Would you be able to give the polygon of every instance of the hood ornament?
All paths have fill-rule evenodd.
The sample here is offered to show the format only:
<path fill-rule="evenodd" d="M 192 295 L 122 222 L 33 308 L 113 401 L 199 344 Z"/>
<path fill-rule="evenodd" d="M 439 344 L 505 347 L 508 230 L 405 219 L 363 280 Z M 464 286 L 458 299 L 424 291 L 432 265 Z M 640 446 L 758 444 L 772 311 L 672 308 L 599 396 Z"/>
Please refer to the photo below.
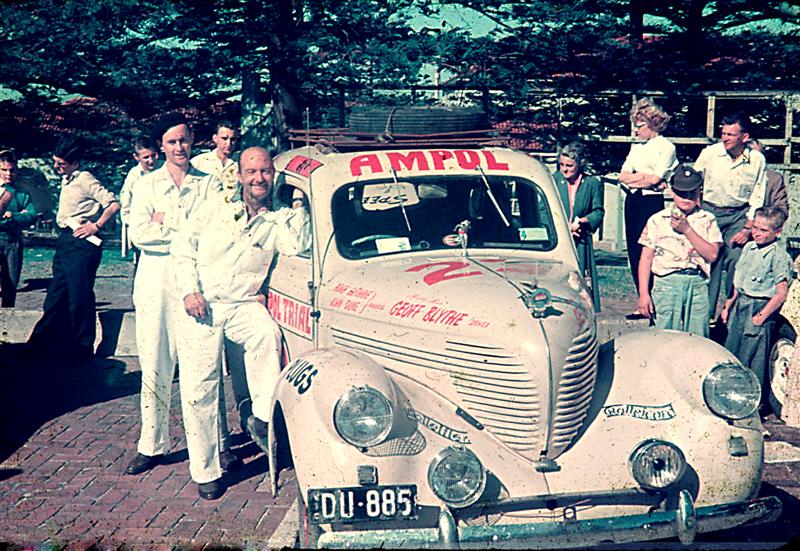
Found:
<path fill-rule="evenodd" d="M 521 297 L 527 308 L 534 318 L 544 318 L 552 305 L 552 297 L 550 291 L 544 288 L 539 288 L 536 283 L 528 282 L 523 282 L 522 285 L 525 289 L 522 294 Z"/>

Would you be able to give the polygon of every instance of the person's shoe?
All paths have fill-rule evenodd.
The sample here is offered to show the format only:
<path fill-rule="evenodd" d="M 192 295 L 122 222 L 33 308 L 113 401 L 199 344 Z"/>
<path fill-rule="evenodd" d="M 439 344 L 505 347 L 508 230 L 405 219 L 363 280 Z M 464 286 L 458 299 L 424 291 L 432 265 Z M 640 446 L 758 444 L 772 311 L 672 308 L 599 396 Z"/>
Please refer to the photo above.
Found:
<path fill-rule="evenodd" d="M 198 484 L 198 493 L 200 497 L 206 500 L 215 500 L 220 498 L 226 491 L 221 478 L 210 482 Z"/>
<path fill-rule="evenodd" d="M 247 429 L 248 433 L 255 443 L 269 456 L 268 434 L 268 423 L 252 415 L 250 415 L 247 420 Z"/>
<path fill-rule="evenodd" d="M 220 465 L 222 470 L 227 472 L 234 471 L 241 469 L 243 465 L 242 461 L 235 453 L 230 450 L 227 450 L 220 453 Z"/>
<path fill-rule="evenodd" d="M 648 318 L 648 316 L 638 311 L 634 312 L 626 315 L 625 318 L 627 320 L 643 320 Z"/>
<path fill-rule="evenodd" d="M 148 471 L 163 461 L 163 455 L 149 456 L 139 453 L 136 456 L 128 465 L 125 472 L 130 475 L 136 475 Z"/>

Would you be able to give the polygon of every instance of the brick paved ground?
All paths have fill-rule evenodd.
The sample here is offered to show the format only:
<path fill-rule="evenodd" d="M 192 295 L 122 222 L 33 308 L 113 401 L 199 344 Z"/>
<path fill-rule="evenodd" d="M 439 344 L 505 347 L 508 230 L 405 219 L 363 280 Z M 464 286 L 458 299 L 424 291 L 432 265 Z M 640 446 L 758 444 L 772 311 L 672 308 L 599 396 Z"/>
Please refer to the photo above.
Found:
<path fill-rule="evenodd" d="M 231 485 L 221 500 L 210 502 L 198 498 L 196 485 L 190 480 L 176 382 L 172 410 L 172 452 L 165 463 L 142 475 L 132 476 L 122 473 L 138 438 L 138 406 L 139 372 L 135 361 L 113 359 L 98 365 L 72 369 L 67 373 L 42 373 L 54 388 L 37 396 L 39 376 L 16 378 L 15 396 L 5 395 L 2 402 L 3 425 L 0 462 L 0 541 L 19 546 L 27 545 L 80 548 L 97 547 L 192 548 L 213 546 L 266 548 L 271 544 L 269 540 L 295 500 L 292 471 L 285 471 L 280 482 L 282 490 L 274 500 L 265 477 L 267 462 L 264 454 L 238 431 L 234 436 L 235 450 L 244 460 L 244 469 L 225 476 Z M 238 416 L 229 405 L 230 426 L 238 427 Z M 7 358 L 17 352 L 6 344 L 0 351 Z"/>

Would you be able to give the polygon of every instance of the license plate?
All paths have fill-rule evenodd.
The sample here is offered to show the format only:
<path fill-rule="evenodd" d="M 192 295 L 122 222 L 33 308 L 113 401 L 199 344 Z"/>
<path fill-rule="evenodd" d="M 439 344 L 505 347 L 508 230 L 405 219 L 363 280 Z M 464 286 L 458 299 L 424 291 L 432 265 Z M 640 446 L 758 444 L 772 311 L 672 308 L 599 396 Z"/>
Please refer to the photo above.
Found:
<path fill-rule="evenodd" d="M 308 510 L 310 521 L 317 523 L 349 523 L 363 521 L 412 519 L 417 518 L 417 490 L 415 485 L 360 487 L 329 489 L 309 489 L 308 494 Z"/>

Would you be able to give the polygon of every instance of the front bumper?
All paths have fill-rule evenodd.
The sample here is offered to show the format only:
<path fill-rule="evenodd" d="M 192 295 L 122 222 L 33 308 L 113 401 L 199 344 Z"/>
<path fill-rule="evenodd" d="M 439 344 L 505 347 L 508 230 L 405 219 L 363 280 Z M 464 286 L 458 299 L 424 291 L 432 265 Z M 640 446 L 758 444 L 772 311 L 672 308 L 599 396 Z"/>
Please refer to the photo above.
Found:
<path fill-rule="evenodd" d="M 606 542 L 619 543 L 675 538 L 687 545 L 692 542 L 696 533 L 719 531 L 742 525 L 775 521 L 780 516 L 782 505 L 779 499 L 773 496 L 747 501 L 695 508 L 690 494 L 682 490 L 677 508 L 673 511 L 658 511 L 653 513 L 575 521 L 456 527 L 452 516 L 446 508 L 441 511 L 438 528 L 325 532 L 319 539 L 319 546 L 327 548 L 406 548 L 459 547 L 554 548 L 582 547 Z"/>

